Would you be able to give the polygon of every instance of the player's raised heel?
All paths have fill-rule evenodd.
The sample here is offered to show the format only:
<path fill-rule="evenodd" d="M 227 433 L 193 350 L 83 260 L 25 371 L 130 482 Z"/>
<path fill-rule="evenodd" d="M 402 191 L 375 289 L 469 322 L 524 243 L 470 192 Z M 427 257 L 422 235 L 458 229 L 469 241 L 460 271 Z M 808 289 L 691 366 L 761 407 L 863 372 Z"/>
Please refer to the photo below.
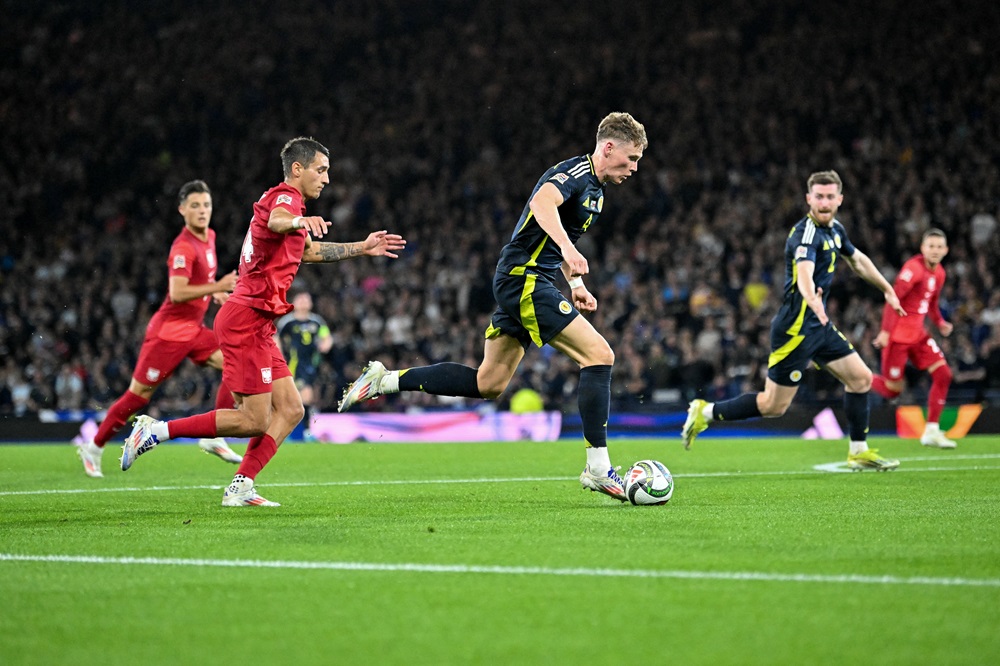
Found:
<path fill-rule="evenodd" d="M 199 448 L 209 454 L 214 455 L 227 462 L 237 464 L 242 462 L 243 457 L 231 449 L 223 438 L 219 437 L 210 439 L 199 439 L 198 444 Z"/>
<path fill-rule="evenodd" d="M 151 426 L 158 422 L 150 416 L 143 415 L 136 418 L 133 429 L 124 444 L 121 460 L 121 471 L 127 471 L 139 456 L 153 449 L 159 443 L 159 439 L 152 433 Z"/>
<path fill-rule="evenodd" d="M 709 423 L 704 414 L 704 409 L 708 405 L 707 401 L 700 399 L 696 399 L 690 402 L 686 420 L 682 428 L 681 435 L 684 442 L 685 449 L 690 449 L 691 445 L 697 436 L 699 434 L 708 428 Z"/>
<path fill-rule="evenodd" d="M 895 469 L 900 465 L 898 460 L 884 458 L 878 454 L 877 449 L 870 449 L 858 454 L 850 454 L 847 461 L 849 468 L 855 471 L 861 471 L 865 469 L 872 469 L 876 471 L 887 471 Z"/>
<path fill-rule="evenodd" d="M 380 388 L 381 379 L 389 372 L 381 362 L 371 361 L 365 368 L 360 376 L 345 390 L 341 401 L 338 407 L 338 412 L 344 412 L 356 403 L 376 398 L 382 395 Z"/>
<path fill-rule="evenodd" d="M 606 475 L 599 475 L 592 473 L 588 464 L 580 475 L 580 481 L 583 488 L 602 493 L 623 502 L 627 501 L 627 497 L 624 490 L 624 483 L 617 473 L 618 468 L 614 468 L 609 470 Z"/>

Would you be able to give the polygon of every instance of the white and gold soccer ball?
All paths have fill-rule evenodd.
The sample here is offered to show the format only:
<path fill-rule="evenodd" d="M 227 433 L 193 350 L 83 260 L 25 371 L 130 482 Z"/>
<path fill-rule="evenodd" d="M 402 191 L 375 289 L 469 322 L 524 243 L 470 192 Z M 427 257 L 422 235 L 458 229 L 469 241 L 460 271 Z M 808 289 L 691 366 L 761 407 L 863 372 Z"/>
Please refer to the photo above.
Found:
<path fill-rule="evenodd" d="M 673 478 L 669 470 L 659 461 L 646 459 L 636 462 L 628 470 L 624 479 L 626 496 L 633 505 L 664 505 L 671 499 L 674 488 Z"/>

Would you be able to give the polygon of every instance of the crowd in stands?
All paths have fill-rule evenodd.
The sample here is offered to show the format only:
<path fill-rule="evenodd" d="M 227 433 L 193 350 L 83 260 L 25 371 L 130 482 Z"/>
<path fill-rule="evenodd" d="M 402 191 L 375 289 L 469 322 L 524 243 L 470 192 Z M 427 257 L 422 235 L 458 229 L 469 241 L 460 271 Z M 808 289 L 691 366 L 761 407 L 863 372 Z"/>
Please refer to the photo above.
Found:
<path fill-rule="evenodd" d="M 835 168 L 846 181 L 840 218 L 853 240 L 891 280 L 930 226 L 944 229 L 951 244 L 941 308 L 956 330 L 939 341 L 955 372 L 952 400 L 1000 400 L 1000 70 L 995 65 L 994 27 L 1000 24 L 1000 4 L 845 0 L 835 6 L 786 0 L 702 3 L 575 3 L 347 0 L 325 4 L 256 0 L 195 6 L 175 0 L 155 0 L 139 11 L 123 0 L 98 3 L 19 3 L 6 9 L 0 47 L 0 359 L 0 415 L 31 415 L 43 409 L 104 409 L 126 388 L 146 323 L 167 293 L 166 253 L 181 224 L 175 196 L 180 184 L 200 177 L 212 186 L 221 274 L 235 268 L 254 200 L 281 179 L 279 149 L 291 136 L 312 135 L 331 149 L 331 186 L 309 210 L 334 221 L 332 239 L 351 242 L 383 227 L 410 241 L 399 261 L 365 260 L 302 267 L 296 288 L 308 289 L 336 339 L 321 368 L 318 409 L 333 410 L 343 388 L 371 358 L 396 368 L 448 360 L 477 365 L 493 303 L 491 280 L 495 263 L 538 176 L 562 159 L 592 151 L 597 124 L 609 111 L 626 110 L 645 124 L 650 144 L 634 178 L 607 191 L 603 215 L 578 244 L 592 267 L 585 281 L 600 303 L 591 320 L 616 350 L 613 410 L 675 409 L 697 394 L 718 400 L 764 384 L 770 320 L 782 298 L 784 240 L 805 209 L 805 180 L 812 171 Z M 829 315 L 873 369 L 882 304 L 880 294 L 841 265 L 828 305 Z M 575 412 L 577 370 L 561 355 L 533 348 L 507 395 L 525 385 L 540 391 L 548 408 Z M 218 372 L 185 363 L 151 403 L 159 413 L 193 413 L 211 408 Z M 436 397 L 409 393 L 363 405 L 370 410 L 440 406 Z M 839 396 L 838 382 L 810 372 L 800 395 L 819 402 Z M 914 373 L 904 400 L 922 400 L 925 379 Z"/>

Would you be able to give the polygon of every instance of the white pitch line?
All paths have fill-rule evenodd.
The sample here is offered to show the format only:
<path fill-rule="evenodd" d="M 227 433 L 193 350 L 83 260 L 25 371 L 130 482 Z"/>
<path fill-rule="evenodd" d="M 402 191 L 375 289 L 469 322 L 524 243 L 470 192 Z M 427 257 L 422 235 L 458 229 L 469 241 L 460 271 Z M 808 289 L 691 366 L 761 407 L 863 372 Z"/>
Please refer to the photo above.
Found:
<path fill-rule="evenodd" d="M 1000 579 L 988 578 L 983 579 L 956 577 L 906 577 L 890 575 L 826 574 L 792 574 L 746 571 L 741 572 L 590 568 L 559 568 L 486 565 L 301 561 L 233 560 L 192 558 L 118 557 L 59 555 L 33 555 L 0 553 L 0 561 L 81 564 L 176 566 L 204 567 L 350 571 L 435 573 L 444 574 L 472 574 L 566 576 L 617 578 L 642 578 L 777 582 L 852 584 L 911 585 L 966 587 L 1000 587 Z"/>
<path fill-rule="evenodd" d="M 577 477 L 513 477 L 507 478 L 425 479 L 399 480 L 363 480 L 347 481 L 266 483 L 267 488 L 288 487 L 326 487 L 349 486 L 393 485 L 488 484 L 538 482 L 560 482 L 575 481 Z M 12 491 L 0 491 L 0 497 L 15 496 L 164 491 L 213 490 L 223 490 L 226 485 L 190 485 L 186 486 L 106 487 L 63 489 L 47 489 Z M 805 475 L 848 472 L 845 461 L 816 465 L 808 470 L 713 472 L 673 474 L 675 478 L 709 478 Z M 977 466 L 906 468 L 893 469 L 892 474 L 905 473 L 959 471 L 980 471 L 999 470 L 998 466 Z M 904 462 L 911 460 L 945 460 L 953 457 L 937 457 L 900 459 Z M 970 455 L 962 459 L 1000 458 L 1000 455 L 990 455 L 974 456 Z"/>

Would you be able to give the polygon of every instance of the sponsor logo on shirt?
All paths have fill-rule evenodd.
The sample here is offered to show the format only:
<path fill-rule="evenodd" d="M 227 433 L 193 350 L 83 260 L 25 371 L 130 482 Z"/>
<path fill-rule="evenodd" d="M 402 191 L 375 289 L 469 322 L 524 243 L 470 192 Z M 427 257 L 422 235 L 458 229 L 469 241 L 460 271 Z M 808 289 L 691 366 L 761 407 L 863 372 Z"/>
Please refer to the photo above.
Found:
<path fill-rule="evenodd" d="M 569 180 L 569 175 L 562 173 L 557 173 L 550 178 L 550 180 L 554 180 L 564 184 Z"/>
<path fill-rule="evenodd" d="M 804 258 L 808 256 L 808 247 L 803 245 L 799 245 L 801 246 L 797 247 L 794 256 L 796 260 Z"/>
<path fill-rule="evenodd" d="M 173 269 L 182 269 L 186 267 L 186 257 L 181 254 L 174 256 L 173 263 Z"/>
<path fill-rule="evenodd" d="M 291 204 L 292 200 L 291 196 L 287 194 L 280 194 L 276 200 L 276 204 Z"/>

